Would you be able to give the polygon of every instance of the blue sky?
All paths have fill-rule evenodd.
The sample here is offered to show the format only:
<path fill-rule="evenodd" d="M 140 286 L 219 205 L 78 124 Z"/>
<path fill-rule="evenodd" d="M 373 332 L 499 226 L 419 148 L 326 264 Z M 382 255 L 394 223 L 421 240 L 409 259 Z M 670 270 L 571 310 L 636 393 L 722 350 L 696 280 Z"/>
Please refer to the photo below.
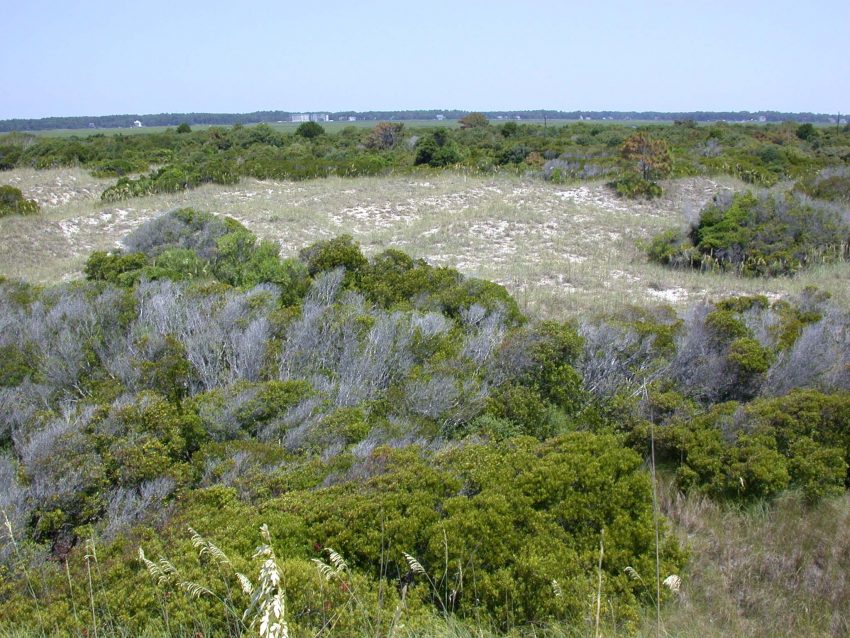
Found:
<path fill-rule="evenodd" d="M 575 110 L 758 110 L 850 112 L 850 2 L 828 0 L 755 2 L 739 1 L 621 2 L 430 0 L 413 4 L 383 1 L 256 2 L 180 1 L 121 2 L 12 0 L 3 10 L 4 26 L 0 44 L 0 77 L 6 87 L 0 100 L 0 118 L 201 111 L 205 112 L 383 110 L 454 108 L 471 110 L 548 109 Z"/>

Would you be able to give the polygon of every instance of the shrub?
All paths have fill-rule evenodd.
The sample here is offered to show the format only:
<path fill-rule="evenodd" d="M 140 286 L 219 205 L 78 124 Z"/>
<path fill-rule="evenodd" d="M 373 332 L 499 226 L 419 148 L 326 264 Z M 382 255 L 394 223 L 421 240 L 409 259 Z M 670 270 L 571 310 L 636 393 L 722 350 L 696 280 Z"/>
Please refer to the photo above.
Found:
<path fill-rule="evenodd" d="M 437 128 L 419 140 L 416 146 L 415 165 L 428 165 L 432 167 L 443 167 L 455 164 L 462 159 L 456 143 L 451 138 L 447 129 Z"/>
<path fill-rule="evenodd" d="M 101 281 L 124 285 L 136 280 L 135 276 L 129 280 L 124 276 L 130 273 L 136 273 L 147 264 L 147 260 L 142 253 L 131 253 L 126 255 L 118 254 L 111 254 L 101 251 L 95 251 L 89 256 L 84 267 L 84 272 L 88 280 Z"/>
<path fill-rule="evenodd" d="M 633 199 L 642 197 L 648 199 L 660 197 L 662 193 L 662 189 L 657 183 L 645 179 L 637 175 L 627 175 L 608 183 L 620 196 Z"/>
<path fill-rule="evenodd" d="M 299 256 L 306 265 L 310 275 L 314 276 L 319 273 L 333 270 L 339 267 L 345 268 L 347 277 L 351 278 L 359 276 L 360 272 L 368 265 L 368 261 L 363 255 L 358 245 L 350 235 L 343 235 L 335 239 L 318 242 L 301 250 Z"/>
<path fill-rule="evenodd" d="M 91 172 L 94 177 L 122 177 L 134 173 L 138 173 L 147 170 L 149 165 L 146 161 L 142 160 L 118 159 L 110 159 L 95 163 L 92 167 Z"/>
<path fill-rule="evenodd" d="M 22 347 L 12 344 L 0 345 L 0 387 L 14 386 L 18 385 L 28 378 L 35 378 L 38 373 L 40 354 L 34 343 L 27 343 Z"/>
<path fill-rule="evenodd" d="M 143 278 L 148 280 L 167 279 L 173 280 L 214 278 L 231 286 L 250 288 L 262 283 L 272 283 L 280 286 L 282 303 L 292 304 L 301 298 L 306 288 L 307 273 L 302 265 L 294 260 L 280 260 L 278 247 L 270 241 L 258 241 L 255 235 L 233 219 L 199 212 L 187 208 L 178 210 L 150 221 L 131 233 L 124 241 L 130 254 L 94 252 L 86 263 L 85 271 L 88 278 L 129 286 Z"/>
<path fill-rule="evenodd" d="M 799 181 L 796 188 L 813 197 L 828 200 L 842 202 L 850 202 L 850 166 L 832 166 L 820 170 L 814 178 Z"/>
<path fill-rule="evenodd" d="M 23 150 L 21 147 L 13 144 L 0 144 L 0 170 L 11 170 L 16 166 L 21 157 Z"/>
<path fill-rule="evenodd" d="M 731 270 L 746 276 L 790 275 L 811 263 L 843 259 L 850 228 L 837 212 L 827 207 L 804 201 L 790 194 L 775 196 L 767 195 L 759 197 L 751 193 L 741 193 L 728 198 L 715 197 L 714 203 L 702 210 L 697 226 L 693 227 L 687 238 L 670 231 L 653 239 L 649 247 L 649 257 L 667 265 L 696 267 L 703 269 Z"/>
<path fill-rule="evenodd" d="M 3 184 L 0 188 L 0 217 L 11 215 L 30 215 L 38 213 L 40 209 L 38 203 L 34 200 L 25 199 L 19 188 Z"/>
<path fill-rule="evenodd" d="M 798 126 L 796 130 L 796 136 L 800 139 L 806 141 L 811 141 L 817 137 L 817 131 L 812 123 L 805 123 Z"/>
<path fill-rule="evenodd" d="M 648 574 L 654 564 L 650 485 L 639 456 L 619 446 L 613 438 L 579 433 L 540 443 L 528 438 L 510 439 L 499 445 L 471 444 L 430 457 L 415 447 L 404 450 L 378 448 L 366 463 L 373 476 L 362 483 L 345 483 L 329 488 L 287 494 L 271 507 L 286 510 L 305 521 L 310 537 L 337 549 L 356 567 L 376 576 L 394 571 L 381 564 L 381 557 L 399 565 L 400 574 L 410 569 L 406 554 L 415 558 L 419 567 L 411 575 L 415 584 L 423 572 L 438 572 L 454 591 L 450 597 L 426 590 L 422 592 L 436 605 L 466 617 L 484 609 L 500 628 L 557 617 L 578 620 L 590 590 L 603 528 L 605 537 L 606 594 L 633 611 L 638 588 L 622 573 L 626 564 Z M 664 573 L 679 569 L 683 556 L 674 543 L 663 540 L 660 548 Z M 563 596 L 552 594 L 551 581 L 557 580 Z M 474 585 L 460 574 L 476 572 Z"/>
<path fill-rule="evenodd" d="M 296 129 L 295 134 L 306 139 L 313 139 L 323 135 L 325 132 L 323 127 L 316 122 L 310 121 L 301 123 Z"/>

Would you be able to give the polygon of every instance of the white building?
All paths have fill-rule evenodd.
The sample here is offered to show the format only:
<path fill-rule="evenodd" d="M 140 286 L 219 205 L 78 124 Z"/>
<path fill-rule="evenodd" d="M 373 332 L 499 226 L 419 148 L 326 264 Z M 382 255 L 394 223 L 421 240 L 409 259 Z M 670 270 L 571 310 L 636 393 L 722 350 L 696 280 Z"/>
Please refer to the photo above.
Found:
<path fill-rule="evenodd" d="M 300 114 L 293 114 L 289 117 L 291 122 L 298 122 L 302 123 L 311 121 L 316 122 L 327 122 L 331 120 L 328 113 L 302 113 Z"/>
<path fill-rule="evenodd" d="M 133 123 L 133 127 L 136 128 L 141 128 L 143 125 L 141 121 L 137 120 L 136 119 Z"/>

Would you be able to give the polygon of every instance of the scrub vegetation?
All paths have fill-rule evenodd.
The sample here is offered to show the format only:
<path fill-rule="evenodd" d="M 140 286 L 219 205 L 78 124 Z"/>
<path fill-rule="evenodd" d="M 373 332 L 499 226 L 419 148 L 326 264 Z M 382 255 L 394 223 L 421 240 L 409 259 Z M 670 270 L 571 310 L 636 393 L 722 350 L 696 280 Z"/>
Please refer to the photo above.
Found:
<path fill-rule="evenodd" d="M 850 624 L 845 570 L 850 462 L 850 318 L 846 288 L 847 199 L 844 187 L 850 132 L 790 126 L 678 125 L 643 129 L 577 124 L 556 129 L 490 122 L 472 113 L 458 130 L 409 131 L 396 122 L 330 134 L 316 124 L 285 135 L 263 126 L 105 138 L 0 138 L 15 201 L 35 200 L 42 214 L 1 220 L 6 237 L 31 235 L 34 262 L 59 261 L 37 277 L 0 279 L 0 511 L 0 635 L 349 636 L 452 635 L 846 635 Z M 520 283 L 524 268 L 554 278 L 549 296 L 533 297 Z M 564 291 L 573 281 L 593 288 L 577 302 Z M 50 240 L 51 224 L 74 250 L 63 254 Z M 616 279 L 634 295 L 610 299 Z M 576 236 L 563 244 L 569 219 Z"/>

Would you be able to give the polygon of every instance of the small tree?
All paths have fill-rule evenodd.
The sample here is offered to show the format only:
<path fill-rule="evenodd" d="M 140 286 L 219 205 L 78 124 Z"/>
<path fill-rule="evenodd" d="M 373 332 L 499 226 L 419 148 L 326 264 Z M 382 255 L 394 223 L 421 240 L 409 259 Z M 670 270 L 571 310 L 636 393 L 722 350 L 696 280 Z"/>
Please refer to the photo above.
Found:
<path fill-rule="evenodd" d="M 489 121 L 485 115 L 479 112 L 471 112 L 459 120 L 459 123 L 462 129 L 484 127 L 489 125 Z"/>
<path fill-rule="evenodd" d="M 621 149 L 621 154 L 624 159 L 636 162 L 638 172 L 643 180 L 650 181 L 663 178 L 670 174 L 672 167 L 672 159 L 667 141 L 651 137 L 648 133 L 636 133 L 626 139 Z"/>
<path fill-rule="evenodd" d="M 183 134 L 190 133 L 191 129 L 190 125 L 186 122 L 182 122 L 177 128 L 176 131 L 178 134 Z"/>
<path fill-rule="evenodd" d="M 394 148 L 403 139 L 403 130 L 404 126 L 402 123 L 384 122 L 379 122 L 370 133 L 365 143 L 367 147 L 372 149 L 387 150 Z"/>

